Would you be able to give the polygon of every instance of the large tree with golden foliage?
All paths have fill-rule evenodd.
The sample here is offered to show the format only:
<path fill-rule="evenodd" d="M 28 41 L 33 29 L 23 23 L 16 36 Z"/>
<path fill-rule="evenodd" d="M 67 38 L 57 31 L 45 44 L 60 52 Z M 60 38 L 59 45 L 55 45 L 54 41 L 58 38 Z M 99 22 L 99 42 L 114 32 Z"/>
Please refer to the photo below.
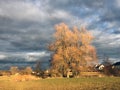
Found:
<path fill-rule="evenodd" d="M 52 57 L 51 63 L 52 67 L 51 65 L 53 71 L 57 73 L 60 73 L 62 75 L 66 75 L 68 68 L 70 71 L 71 69 L 73 73 L 74 71 L 74 74 L 78 74 L 79 72 L 84 70 L 87 66 L 91 65 L 92 63 L 96 61 L 96 52 L 95 48 L 91 45 L 91 41 L 93 40 L 93 37 L 90 32 L 88 32 L 84 27 L 80 28 L 80 30 L 76 27 L 75 27 L 72 29 L 69 28 L 66 24 L 62 23 L 60 24 L 55 26 L 56 33 L 55 31 L 54 38 L 55 38 L 54 42 L 50 44 L 49 49 L 53 51 L 54 53 Z"/>

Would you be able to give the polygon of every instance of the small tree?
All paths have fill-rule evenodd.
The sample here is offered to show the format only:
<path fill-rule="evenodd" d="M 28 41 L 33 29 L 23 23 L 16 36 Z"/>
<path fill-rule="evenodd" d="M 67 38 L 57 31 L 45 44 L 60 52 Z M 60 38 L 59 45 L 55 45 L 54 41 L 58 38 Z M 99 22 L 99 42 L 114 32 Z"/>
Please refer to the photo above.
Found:
<path fill-rule="evenodd" d="M 16 66 L 12 66 L 10 69 L 10 71 L 12 75 L 18 73 L 19 71 L 18 67 Z"/>
<path fill-rule="evenodd" d="M 36 72 L 40 72 L 41 70 L 41 62 L 39 61 L 36 62 L 35 70 Z"/>
<path fill-rule="evenodd" d="M 118 72 L 118 70 L 113 68 L 112 67 L 112 62 L 108 59 L 110 58 L 105 56 L 103 62 L 101 63 L 105 66 L 104 67 L 102 71 L 105 75 L 109 76 L 114 75 L 115 76 L 119 75 Z"/>
<path fill-rule="evenodd" d="M 43 76 L 42 66 L 41 61 L 37 61 L 35 69 L 35 72 L 37 76 Z"/>
<path fill-rule="evenodd" d="M 28 67 L 26 67 L 24 71 L 25 71 L 26 74 L 31 74 L 33 70 L 32 69 L 29 65 Z"/>
<path fill-rule="evenodd" d="M 50 43 L 49 49 L 55 53 L 53 54 L 51 62 L 52 66 L 52 70 L 56 73 L 58 74 L 58 73 L 62 75 L 62 76 L 66 76 L 67 74 L 67 70 L 70 69 L 71 69 L 73 73 L 74 72 L 75 75 L 78 75 L 84 68 L 85 67 L 91 65 L 94 61 L 98 60 L 96 58 L 96 52 L 95 48 L 91 45 L 91 41 L 93 40 L 93 36 L 84 28 L 80 28 L 80 30 L 76 27 L 74 27 L 71 31 L 66 24 L 62 23 L 63 24 L 56 25 L 55 29 L 56 31 L 54 35 L 55 39 L 55 40 L 51 45 Z"/>

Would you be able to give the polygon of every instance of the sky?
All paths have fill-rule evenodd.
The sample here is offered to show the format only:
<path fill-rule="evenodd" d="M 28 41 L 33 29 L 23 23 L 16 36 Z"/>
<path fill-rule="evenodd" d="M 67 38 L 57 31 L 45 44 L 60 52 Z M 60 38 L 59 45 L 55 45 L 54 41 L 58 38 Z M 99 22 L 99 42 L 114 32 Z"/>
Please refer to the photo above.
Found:
<path fill-rule="evenodd" d="M 105 56 L 107 56 L 114 62 L 119 61 L 120 59 L 120 0 L 0 0 L 0 61 L 27 61 L 46 60 L 50 59 L 50 53 L 47 49 L 48 44 L 50 43 L 53 38 L 52 36 L 54 32 L 54 25 L 64 22 L 66 24 L 70 27 L 76 26 L 79 28 L 82 26 L 86 26 L 87 29 L 92 33 L 95 38 L 93 42 L 93 44 L 96 48 L 99 60 Z"/>

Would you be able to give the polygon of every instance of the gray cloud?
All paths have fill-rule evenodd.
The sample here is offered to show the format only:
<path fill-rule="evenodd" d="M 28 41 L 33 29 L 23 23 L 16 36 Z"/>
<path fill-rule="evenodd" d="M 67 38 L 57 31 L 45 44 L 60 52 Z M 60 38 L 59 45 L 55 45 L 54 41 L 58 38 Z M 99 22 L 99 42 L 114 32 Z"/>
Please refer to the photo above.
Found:
<path fill-rule="evenodd" d="M 42 51 L 46 50 L 47 45 L 49 44 L 52 39 L 52 35 L 54 31 L 54 25 L 60 23 L 60 22 L 64 22 L 66 23 L 71 27 L 75 25 L 79 27 L 82 25 L 87 25 L 87 28 L 92 32 L 96 39 L 95 39 L 93 43 L 96 47 L 98 51 L 98 56 L 102 56 L 104 53 L 114 59 L 120 58 L 119 52 L 120 46 L 120 42 L 119 44 L 120 38 L 120 13 L 119 15 L 120 9 L 120 4 L 119 0 L 1 0 L 0 3 L 0 51 L 4 53 L 9 52 L 13 52 L 11 53 L 18 52 L 25 52 Z"/>

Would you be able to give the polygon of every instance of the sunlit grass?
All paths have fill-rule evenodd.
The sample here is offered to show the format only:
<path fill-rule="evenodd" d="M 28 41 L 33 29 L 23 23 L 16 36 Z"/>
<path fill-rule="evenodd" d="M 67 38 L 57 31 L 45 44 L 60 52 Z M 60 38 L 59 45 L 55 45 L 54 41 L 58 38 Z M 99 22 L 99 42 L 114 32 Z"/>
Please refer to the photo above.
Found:
<path fill-rule="evenodd" d="M 60 78 L 44 79 L 34 80 L 26 81 L 18 82 L 9 80 L 9 77 L 8 79 L 2 78 L 0 78 L 0 90 L 120 90 L 120 78 L 118 77 L 104 77 L 100 78 L 96 77 L 92 77 L 90 78 L 68 78 L 70 79 L 66 78 Z"/>

